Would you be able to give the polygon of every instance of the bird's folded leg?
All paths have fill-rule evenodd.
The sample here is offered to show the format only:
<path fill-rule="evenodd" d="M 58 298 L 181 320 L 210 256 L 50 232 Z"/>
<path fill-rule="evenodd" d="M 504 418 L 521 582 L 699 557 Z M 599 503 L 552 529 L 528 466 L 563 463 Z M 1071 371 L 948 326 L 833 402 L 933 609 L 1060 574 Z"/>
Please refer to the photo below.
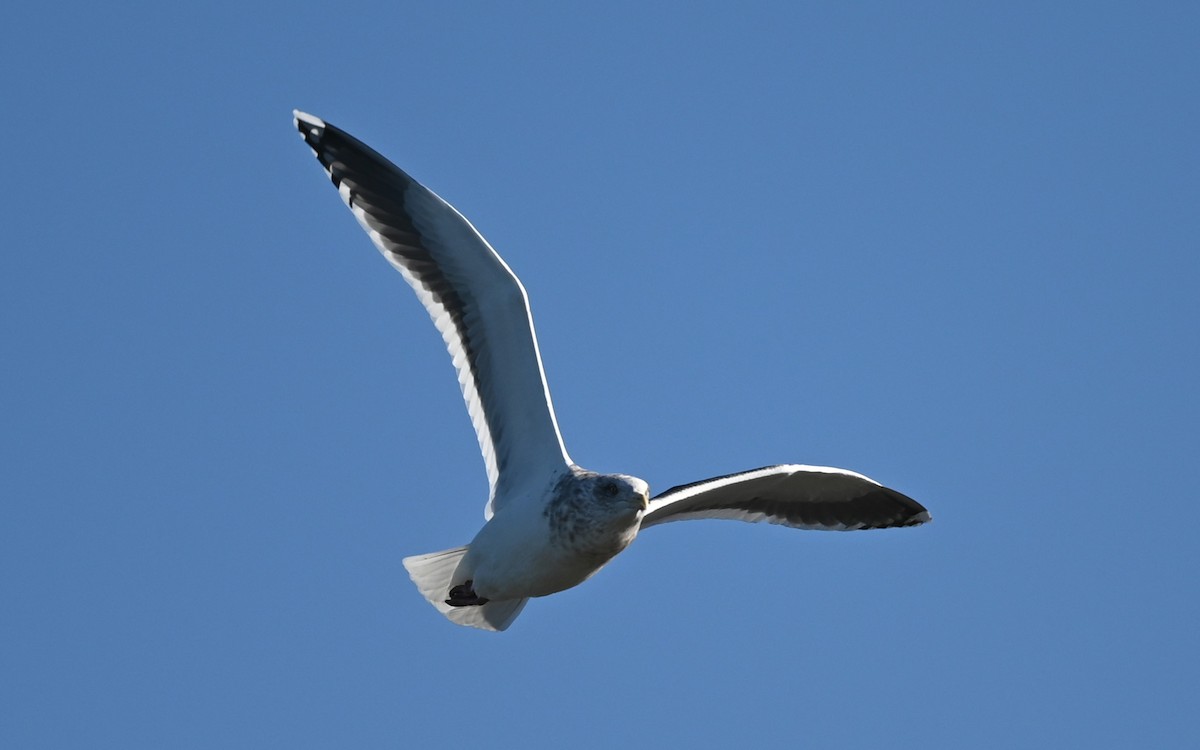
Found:
<path fill-rule="evenodd" d="M 479 597 L 473 590 L 473 581 L 469 579 L 466 583 L 452 587 L 449 591 L 449 598 L 445 600 L 446 604 L 456 607 L 471 606 L 481 606 L 488 603 L 489 599 Z"/>

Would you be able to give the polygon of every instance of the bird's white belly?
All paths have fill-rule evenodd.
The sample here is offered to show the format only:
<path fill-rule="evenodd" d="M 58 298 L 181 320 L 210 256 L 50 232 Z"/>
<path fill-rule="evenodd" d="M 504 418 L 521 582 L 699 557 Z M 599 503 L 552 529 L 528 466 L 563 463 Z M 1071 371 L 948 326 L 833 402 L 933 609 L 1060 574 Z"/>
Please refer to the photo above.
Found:
<path fill-rule="evenodd" d="M 495 600 L 544 596 L 576 586 L 592 576 L 631 541 L 636 533 L 636 526 L 627 533 L 616 536 L 599 550 L 585 550 L 563 546 L 555 542 L 545 519 L 541 513 L 498 513 L 480 531 L 472 542 L 465 563 L 473 575 L 473 590 L 480 597 Z"/>

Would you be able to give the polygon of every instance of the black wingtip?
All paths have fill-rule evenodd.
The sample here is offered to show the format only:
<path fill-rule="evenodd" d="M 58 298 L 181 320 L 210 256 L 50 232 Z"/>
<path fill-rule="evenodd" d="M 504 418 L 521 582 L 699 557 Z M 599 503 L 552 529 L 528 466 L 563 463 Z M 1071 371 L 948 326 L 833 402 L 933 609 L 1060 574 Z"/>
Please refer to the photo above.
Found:
<path fill-rule="evenodd" d="M 293 121 L 297 128 L 303 132 L 306 129 L 323 129 L 326 125 L 324 121 L 312 115 L 295 108 L 293 111 Z"/>
<path fill-rule="evenodd" d="M 321 119 L 297 109 L 293 111 L 293 123 L 299 132 L 303 140 L 315 151 L 323 136 L 327 127 L 326 123 Z"/>
<path fill-rule="evenodd" d="M 931 514 L 923 505 L 904 494 L 894 490 L 886 489 L 891 500 L 897 502 L 907 512 L 902 515 L 893 523 L 888 525 L 902 527 L 916 526 L 930 522 L 932 518 Z"/>

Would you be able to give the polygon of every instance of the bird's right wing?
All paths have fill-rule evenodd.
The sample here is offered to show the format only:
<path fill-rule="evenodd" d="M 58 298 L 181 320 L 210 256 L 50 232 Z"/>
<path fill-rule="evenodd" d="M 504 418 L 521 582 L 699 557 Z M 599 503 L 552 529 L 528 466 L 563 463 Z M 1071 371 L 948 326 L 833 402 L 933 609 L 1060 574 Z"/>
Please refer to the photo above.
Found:
<path fill-rule="evenodd" d="M 297 111 L 294 122 L 342 197 L 381 253 L 404 277 L 424 305 L 443 338 L 457 370 L 459 383 L 484 457 L 492 493 L 484 515 L 490 518 L 506 487 L 544 481 L 560 474 L 571 464 L 559 432 L 541 362 L 525 290 L 508 266 L 466 219 L 450 205 L 359 140 L 313 116 Z"/>
<path fill-rule="evenodd" d="M 823 530 L 858 530 L 919 525 L 932 519 L 929 512 L 919 503 L 860 474 L 836 468 L 800 465 L 777 465 L 713 478 L 671 488 L 652 499 L 643 517 L 641 529 L 671 521 L 707 518 L 730 519 L 751 522 L 766 521 L 795 528 Z"/>

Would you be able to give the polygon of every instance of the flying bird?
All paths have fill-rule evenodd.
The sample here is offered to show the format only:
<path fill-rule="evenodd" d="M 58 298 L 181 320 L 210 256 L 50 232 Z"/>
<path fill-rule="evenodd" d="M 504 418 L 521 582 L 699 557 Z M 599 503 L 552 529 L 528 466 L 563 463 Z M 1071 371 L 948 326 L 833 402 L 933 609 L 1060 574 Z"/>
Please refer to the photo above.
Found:
<path fill-rule="evenodd" d="M 358 139 L 316 117 L 295 110 L 294 122 L 345 202 L 383 256 L 413 288 L 439 330 L 450 353 L 484 460 L 490 487 L 483 526 L 468 545 L 403 559 L 404 565 L 422 595 L 445 616 L 457 624 L 495 631 L 506 630 L 530 598 L 549 595 L 575 586 L 590 578 L 646 528 L 672 521 L 706 518 L 764 521 L 800 529 L 849 530 L 912 526 L 931 520 L 923 505 L 858 473 L 837 468 L 791 464 L 769 466 L 680 485 L 652 497 L 646 482 L 634 476 L 587 471 L 574 463 L 567 452 L 557 424 L 541 360 L 525 289 L 515 274 L 470 222 L 449 204 Z"/>

